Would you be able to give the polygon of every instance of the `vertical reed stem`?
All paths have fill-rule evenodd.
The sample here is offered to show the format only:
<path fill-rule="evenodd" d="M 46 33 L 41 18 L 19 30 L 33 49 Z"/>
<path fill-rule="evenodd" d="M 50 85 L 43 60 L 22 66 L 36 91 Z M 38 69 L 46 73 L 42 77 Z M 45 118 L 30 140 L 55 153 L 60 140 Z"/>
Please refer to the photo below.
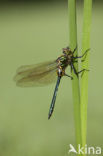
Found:
<path fill-rule="evenodd" d="M 73 99 L 74 107 L 74 114 L 75 128 L 76 144 L 77 147 L 79 145 L 77 144 L 82 144 L 81 141 L 81 127 L 80 112 L 80 95 L 79 84 L 79 80 L 76 75 L 72 72 L 73 77 L 72 84 Z M 77 31 L 76 16 L 76 0 L 68 0 L 68 4 L 69 18 L 69 41 L 70 41 L 69 45 L 72 50 L 74 50 L 76 48 L 77 44 Z M 78 64 L 79 63 L 75 64 L 75 67 L 77 71 L 78 69 Z M 77 51 L 76 49 L 75 55 L 77 55 Z"/>
<path fill-rule="evenodd" d="M 84 73 L 81 79 L 81 125 L 82 141 L 82 146 L 84 147 L 86 143 L 87 127 L 87 112 L 88 96 L 88 73 L 90 72 L 84 72 Z M 83 26 L 82 42 L 82 54 L 88 49 L 90 48 L 90 38 L 91 22 L 92 6 L 92 0 L 84 0 L 84 11 Z M 89 51 L 86 57 L 84 62 L 82 62 L 82 69 L 89 69 L 89 55 L 90 51 Z"/>

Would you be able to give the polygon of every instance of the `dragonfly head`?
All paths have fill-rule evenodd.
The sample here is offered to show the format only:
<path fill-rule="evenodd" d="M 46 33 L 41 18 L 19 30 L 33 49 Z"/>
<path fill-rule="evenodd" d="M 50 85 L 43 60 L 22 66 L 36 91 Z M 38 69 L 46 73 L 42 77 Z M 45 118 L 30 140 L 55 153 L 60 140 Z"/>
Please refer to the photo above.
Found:
<path fill-rule="evenodd" d="M 68 46 L 67 48 L 63 48 L 63 54 L 67 56 L 72 55 L 73 55 L 73 54 L 70 48 Z"/>

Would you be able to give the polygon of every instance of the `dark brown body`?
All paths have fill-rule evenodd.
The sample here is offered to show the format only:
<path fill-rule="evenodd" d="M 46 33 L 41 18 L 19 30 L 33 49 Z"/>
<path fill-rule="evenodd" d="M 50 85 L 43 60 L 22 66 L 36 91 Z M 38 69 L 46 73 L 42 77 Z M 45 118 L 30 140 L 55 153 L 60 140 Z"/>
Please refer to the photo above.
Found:
<path fill-rule="evenodd" d="M 73 52 L 68 48 L 64 48 L 63 51 L 63 55 L 62 55 L 59 57 L 58 58 L 56 61 L 58 62 L 58 66 L 57 71 L 58 76 L 64 76 L 65 74 L 65 70 L 68 65 L 72 66 L 71 65 L 71 64 L 73 61 Z"/>

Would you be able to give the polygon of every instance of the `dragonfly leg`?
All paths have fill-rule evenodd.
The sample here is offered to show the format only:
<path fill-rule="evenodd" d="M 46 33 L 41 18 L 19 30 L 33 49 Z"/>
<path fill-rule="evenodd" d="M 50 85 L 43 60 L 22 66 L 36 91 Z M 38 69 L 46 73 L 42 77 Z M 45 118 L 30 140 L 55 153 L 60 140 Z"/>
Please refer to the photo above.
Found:
<path fill-rule="evenodd" d="M 78 78 L 78 73 L 75 68 L 73 64 L 71 64 L 71 70 L 72 72 L 72 69 Z"/>
<path fill-rule="evenodd" d="M 73 55 L 77 49 L 77 44 L 74 50 L 73 51 Z"/>
<path fill-rule="evenodd" d="M 82 73 L 81 78 L 83 75 L 85 70 L 86 71 L 90 71 L 87 69 L 82 69 L 82 70 L 78 72 L 78 74 Z"/>
<path fill-rule="evenodd" d="M 64 76 L 70 77 L 71 79 L 72 81 L 73 79 L 73 77 L 69 75 L 65 74 Z"/>
<path fill-rule="evenodd" d="M 82 69 L 82 70 L 77 72 L 73 64 L 71 64 L 71 68 L 72 68 L 74 72 L 77 76 L 77 78 L 79 74 L 82 73 L 81 77 L 83 75 L 84 71 L 90 71 L 87 69 Z"/>
<path fill-rule="evenodd" d="M 58 76 L 57 82 L 55 88 L 52 100 L 49 111 L 48 118 L 49 120 L 50 118 L 51 117 L 54 110 L 55 103 L 58 89 L 60 83 L 61 77 L 62 76 Z"/>
<path fill-rule="evenodd" d="M 78 63 L 78 61 L 73 61 L 73 63 Z"/>
<path fill-rule="evenodd" d="M 86 56 L 87 52 L 91 49 L 87 49 L 84 53 L 84 54 L 80 56 L 72 57 L 76 59 L 77 58 L 82 58 L 85 54 Z"/>

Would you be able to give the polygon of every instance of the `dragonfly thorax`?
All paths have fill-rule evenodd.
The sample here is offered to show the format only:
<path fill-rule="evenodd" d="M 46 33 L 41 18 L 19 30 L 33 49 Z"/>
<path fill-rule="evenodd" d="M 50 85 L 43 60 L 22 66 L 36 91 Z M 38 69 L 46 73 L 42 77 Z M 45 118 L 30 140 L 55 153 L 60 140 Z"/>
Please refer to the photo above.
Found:
<path fill-rule="evenodd" d="M 73 60 L 73 55 L 71 54 L 69 55 L 63 55 L 59 57 L 58 56 L 57 63 L 58 61 L 58 66 L 60 66 L 64 69 L 69 65 L 71 65 L 71 63 Z"/>
<path fill-rule="evenodd" d="M 71 64 L 71 59 L 72 59 L 69 55 L 69 58 L 67 55 L 63 55 L 61 56 L 56 60 L 58 64 L 57 65 L 57 72 L 58 76 L 62 76 L 65 75 L 65 70 L 67 66 Z"/>

